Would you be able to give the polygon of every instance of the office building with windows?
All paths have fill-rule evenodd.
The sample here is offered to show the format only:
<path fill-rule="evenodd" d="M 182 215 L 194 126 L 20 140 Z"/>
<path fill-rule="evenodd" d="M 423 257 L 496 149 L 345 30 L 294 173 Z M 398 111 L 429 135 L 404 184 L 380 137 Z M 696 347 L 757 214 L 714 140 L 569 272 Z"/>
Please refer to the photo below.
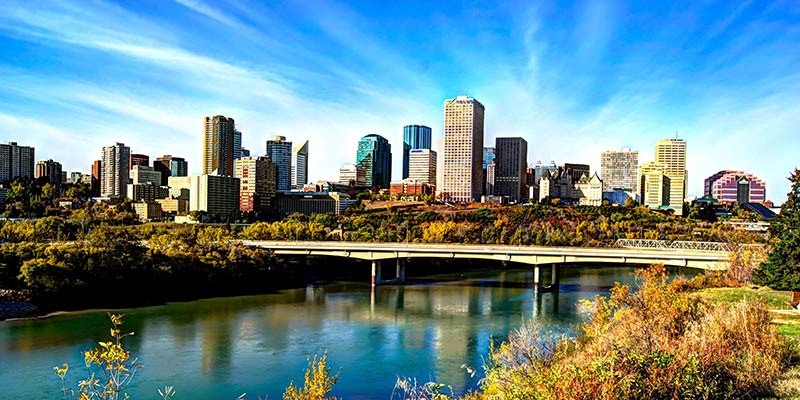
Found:
<path fill-rule="evenodd" d="M 527 173 L 527 141 L 520 137 L 512 137 L 508 138 L 496 138 L 495 146 L 496 152 L 494 160 L 494 191 L 493 195 L 507 197 L 510 201 L 515 202 L 521 201 L 527 199 L 526 181 Z"/>
<path fill-rule="evenodd" d="M 107 197 L 113 199 L 122 199 L 126 197 L 130 169 L 129 165 L 130 159 L 130 148 L 121 143 L 117 143 L 112 146 L 103 147 L 103 151 L 101 165 L 100 194 L 103 197 Z"/>
<path fill-rule="evenodd" d="M 35 150 L 33 147 L 17 145 L 17 142 L 10 142 L 7 144 L 0 144 L 0 182 L 6 182 L 18 178 L 24 178 L 33 179 L 35 174 L 34 168 L 35 164 Z"/>
<path fill-rule="evenodd" d="M 402 179 L 405 179 L 409 177 L 410 169 L 409 163 L 410 157 L 409 152 L 414 149 L 431 149 L 432 132 L 431 128 L 423 125 L 408 125 L 404 127 L 403 140 L 403 170 Z"/>
<path fill-rule="evenodd" d="M 441 193 L 443 200 L 458 202 L 472 202 L 479 201 L 483 191 L 483 173 L 482 164 L 484 133 L 484 117 L 485 109 L 483 105 L 475 99 L 463 95 L 452 99 L 444 100 L 444 147 L 442 171 Z"/>
<path fill-rule="evenodd" d="M 286 136 L 277 136 L 272 140 L 266 141 L 266 155 L 276 167 L 277 175 L 277 191 L 288 191 L 292 189 L 292 142 L 286 140 Z"/>
<path fill-rule="evenodd" d="M 390 187 L 392 167 L 392 161 L 391 146 L 385 138 L 376 134 L 370 134 L 361 138 L 358 144 L 356 163 L 364 168 L 366 177 L 366 186 L 381 189 L 387 189 Z"/>
<path fill-rule="evenodd" d="M 629 149 L 618 151 L 605 151 L 601 153 L 601 166 L 600 175 L 603 181 L 604 187 L 604 191 L 622 190 L 636 192 L 638 187 L 638 151 L 632 151 Z"/>
<path fill-rule="evenodd" d="M 233 176 L 234 140 L 235 122 L 233 118 L 218 115 L 211 117 L 205 117 L 204 124 L 203 158 L 202 173 L 225 176 Z"/>

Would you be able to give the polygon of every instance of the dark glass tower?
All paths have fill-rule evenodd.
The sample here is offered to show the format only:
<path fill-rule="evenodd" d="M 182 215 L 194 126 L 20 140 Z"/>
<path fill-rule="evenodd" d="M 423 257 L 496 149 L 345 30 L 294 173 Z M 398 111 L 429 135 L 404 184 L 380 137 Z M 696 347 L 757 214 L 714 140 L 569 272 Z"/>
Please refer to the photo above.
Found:
<path fill-rule="evenodd" d="M 403 154 L 403 170 L 402 179 L 408 178 L 409 174 L 409 151 L 412 149 L 431 149 L 431 128 L 423 125 L 408 125 L 404 127 Z"/>
<path fill-rule="evenodd" d="M 387 140 L 382 136 L 374 134 L 364 136 L 359 142 L 357 154 L 356 164 L 360 165 L 366 170 L 366 187 L 376 187 L 380 189 L 388 189 L 391 181 L 391 167 L 392 161 L 391 146 Z"/>

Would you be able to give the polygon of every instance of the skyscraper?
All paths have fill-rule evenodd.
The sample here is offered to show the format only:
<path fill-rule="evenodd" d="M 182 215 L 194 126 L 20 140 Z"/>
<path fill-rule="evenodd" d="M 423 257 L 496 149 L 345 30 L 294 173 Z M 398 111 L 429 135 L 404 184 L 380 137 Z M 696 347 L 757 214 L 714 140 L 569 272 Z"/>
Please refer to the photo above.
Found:
<path fill-rule="evenodd" d="M 641 204 L 647 207 L 659 208 L 669 205 L 669 200 L 671 188 L 671 180 L 667 174 L 667 165 L 653 162 L 643 163 L 640 169 L 640 180 L 639 184 Z"/>
<path fill-rule="evenodd" d="M 100 195 L 100 188 L 101 184 L 100 184 L 102 176 L 102 160 L 95 160 L 92 165 L 91 170 L 92 183 L 91 184 L 91 194 L 96 197 Z"/>
<path fill-rule="evenodd" d="M 631 148 L 619 151 L 606 151 L 601 153 L 601 169 L 600 173 L 604 186 L 604 191 L 611 191 L 617 189 L 636 192 L 638 187 L 637 181 L 638 175 L 638 151 L 631 151 Z"/>
<path fill-rule="evenodd" d="M 483 147 L 482 168 L 482 185 L 484 188 L 484 194 L 489 195 L 494 195 L 495 173 L 495 167 L 494 165 L 496 149 L 495 147 Z"/>
<path fill-rule="evenodd" d="M 484 133 L 484 106 L 476 100 L 465 96 L 459 96 L 453 99 L 447 99 L 444 103 L 444 154 L 442 190 L 442 196 L 445 200 L 465 202 L 478 201 L 483 191 L 482 184 L 482 157 Z"/>
<path fill-rule="evenodd" d="M 492 164 L 494 162 L 496 155 L 496 147 L 483 147 L 482 166 L 483 169 L 486 169 L 488 165 Z"/>
<path fill-rule="evenodd" d="M 235 123 L 233 118 L 218 115 L 211 117 L 205 117 L 204 128 L 203 163 L 202 174 L 233 176 L 234 144 L 234 137 Z"/>
<path fill-rule="evenodd" d="M 101 187 L 100 196 L 118 199 L 125 198 L 127 193 L 127 187 L 129 176 L 130 148 L 121 143 L 117 143 L 112 146 L 103 147 L 101 176 L 100 183 Z"/>
<path fill-rule="evenodd" d="M 183 157 L 174 157 L 170 155 L 166 155 L 156 158 L 153 164 L 154 170 L 161 172 L 161 186 L 168 186 L 168 180 L 169 176 L 182 177 L 188 176 L 188 164 Z"/>
<path fill-rule="evenodd" d="M 682 139 L 666 139 L 656 142 L 654 162 L 658 164 L 663 164 L 666 168 L 665 174 L 669 179 L 670 188 L 669 197 L 669 204 L 670 208 L 675 209 L 679 216 L 682 212 L 684 200 L 686 196 L 686 182 L 688 174 L 686 168 L 686 142 Z"/>
<path fill-rule="evenodd" d="M 34 179 L 35 151 L 34 147 L 24 146 L 20 146 L 15 142 L 10 142 L 7 144 L 0 144 L 0 182 L 5 182 L 19 177 L 23 178 Z"/>
<path fill-rule="evenodd" d="M 405 179 L 409 177 L 409 151 L 413 149 L 431 149 L 431 128 L 423 125 L 408 125 L 404 127 L 403 154 L 403 172 L 402 179 Z"/>
<path fill-rule="evenodd" d="M 139 165 L 144 166 L 149 166 L 149 157 L 148 155 L 131 153 L 130 155 L 129 168 L 131 169 L 135 166 Z"/>
<path fill-rule="evenodd" d="M 435 151 L 428 149 L 411 149 L 409 152 L 409 176 L 406 178 L 421 183 L 426 183 L 434 186 L 438 183 L 436 182 L 437 172 L 437 154 Z"/>
<path fill-rule="evenodd" d="M 234 129 L 233 138 L 233 156 L 234 160 L 238 159 L 242 157 L 242 133 L 238 130 Z"/>
<path fill-rule="evenodd" d="M 358 144 L 356 163 L 364 168 L 366 173 L 366 185 L 369 187 L 376 187 L 380 189 L 389 189 L 391 180 L 391 163 L 392 157 L 391 150 L 391 146 L 385 138 L 376 134 L 370 134 L 361 138 Z"/>
<path fill-rule="evenodd" d="M 292 187 L 297 190 L 302 190 L 305 184 L 308 183 L 308 174 L 309 142 L 307 140 L 298 144 L 293 147 L 292 156 L 293 161 L 292 164 Z"/>
<path fill-rule="evenodd" d="M 46 177 L 49 183 L 54 184 L 60 184 L 62 181 L 62 165 L 58 162 L 57 162 L 51 159 L 44 161 L 44 160 L 37 162 L 35 169 L 35 178 L 40 179 L 38 178 Z"/>
<path fill-rule="evenodd" d="M 285 136 L 276 136 L 274 140 L 268 140 L 266 143 L 266 156 L 275 164 L 277 172 L 277 191 L 287 191 L 291 190 L 292 178 L 291 174 L 292 166 L 292 141 L 287 141 Z"/>
<path fill-rule="evenodd" d="M 527 166 L 527 141 L 520 137 L 512 137 L 510 138 L 496 138 L 495 148 L 496 148 L 494 179 L 494 195 L 499 196 L 507 196 L 513 201 L 520 201 L 527 198 L 526 182 Z"/>
<path fill-rule="evenodd" d="M 235 169 L 234 176 L 240 179 L 240 195 L 239 210 L 247 212 L 262 211 L 272 207 L 276 194 L 276 170 L 275 165 L 266 157 L 261 156 L 259 157 L 244 157 L 235 161 Z"/>

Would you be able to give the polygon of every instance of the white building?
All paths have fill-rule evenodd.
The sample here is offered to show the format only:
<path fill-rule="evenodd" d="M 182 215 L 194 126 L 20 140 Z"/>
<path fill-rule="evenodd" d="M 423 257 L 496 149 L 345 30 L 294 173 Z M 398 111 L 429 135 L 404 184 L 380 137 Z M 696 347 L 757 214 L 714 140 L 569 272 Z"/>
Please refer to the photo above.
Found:
<path fill-rule="evenodd" d="M 484 134 L 484 106 L 475 99 L 464 96 L 459 96 L 453 99 L 447 99 L 444 103 L 444 161 L 442 166 L 443 174 L 441 185 L 442 189 L 442 196 L 444 200 L 460 202 L 470 202 L 479 201 L 483 191 L 482 178 L 482 165 Z"/>

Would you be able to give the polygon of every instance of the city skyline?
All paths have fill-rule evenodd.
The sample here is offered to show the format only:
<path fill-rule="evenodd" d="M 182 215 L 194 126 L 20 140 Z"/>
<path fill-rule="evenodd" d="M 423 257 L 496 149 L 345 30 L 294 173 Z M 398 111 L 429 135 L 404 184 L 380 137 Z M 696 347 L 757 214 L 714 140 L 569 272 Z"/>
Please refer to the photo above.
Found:
<path fill-rule="evenodd" d="M 389 10 L 367 3 L 351 7 L 333 3 L 312 6 L 299 3 L 270 7 L 247 1 L 219 6 L 210 2 L 184 0 L 146 5 L 71 2 L 32 4 L 12 1 L 0 6 L 0 70 L 6 78 L 0 84 L 0 142 L 14 141 L 37 148 L 37 160 L 59 160 L 66 171 L 87 171 L 103 145 L 122 141 L 134 152 L 154 157 L 170 153 L 187 159 L 191 174 L 201 173 L 200 123 L 204 115 L 221 115 L 233 117 L 243 134 L 243 145 L 259 155 L 265 141 L 276 135 L 310 139 L 315 149 L 330 149 L 333 156 L 311 155 L 309 178 L 335 180 L 339 167 L 352 162 L 349 156 L 363 134 L 378 133 L 400 149 L 404 124 L 424 124 L 433 128 L 433 142 L 442 138 L 442 100 L 463 94 L 477 99 L 486 106 L 485 147 L 499 136 L 519 136 L 536 145 L 527 161 L 584 162 L 599 170 L 600 152 L 628 147 L 639 151 L 641 160 L 653 160 L 652 144 L 677 132 L 687 142 L 688 196 L 703 196 L 703 178 L 723 169 L 748 170 L 771 183 L 767 197 L 779 203 L 788 189 L 787 174 L 798 162 L 775 147 L 800 148 L 800 139 L 792 132 L 800 122 L 800 54 L 798 47 L 800 9 L 790 2 L 719 2 L 677 5 L 609 2 L 530 6 L 515 2 L 481 10 L 452 4 L 406 4 Z M 394 155 L 392 181 L 400 180 L 402 156 Z M 466 66 L 453 74 L 452 65 Z M 452 42 L 472 44 L 453 48 Z"/>

